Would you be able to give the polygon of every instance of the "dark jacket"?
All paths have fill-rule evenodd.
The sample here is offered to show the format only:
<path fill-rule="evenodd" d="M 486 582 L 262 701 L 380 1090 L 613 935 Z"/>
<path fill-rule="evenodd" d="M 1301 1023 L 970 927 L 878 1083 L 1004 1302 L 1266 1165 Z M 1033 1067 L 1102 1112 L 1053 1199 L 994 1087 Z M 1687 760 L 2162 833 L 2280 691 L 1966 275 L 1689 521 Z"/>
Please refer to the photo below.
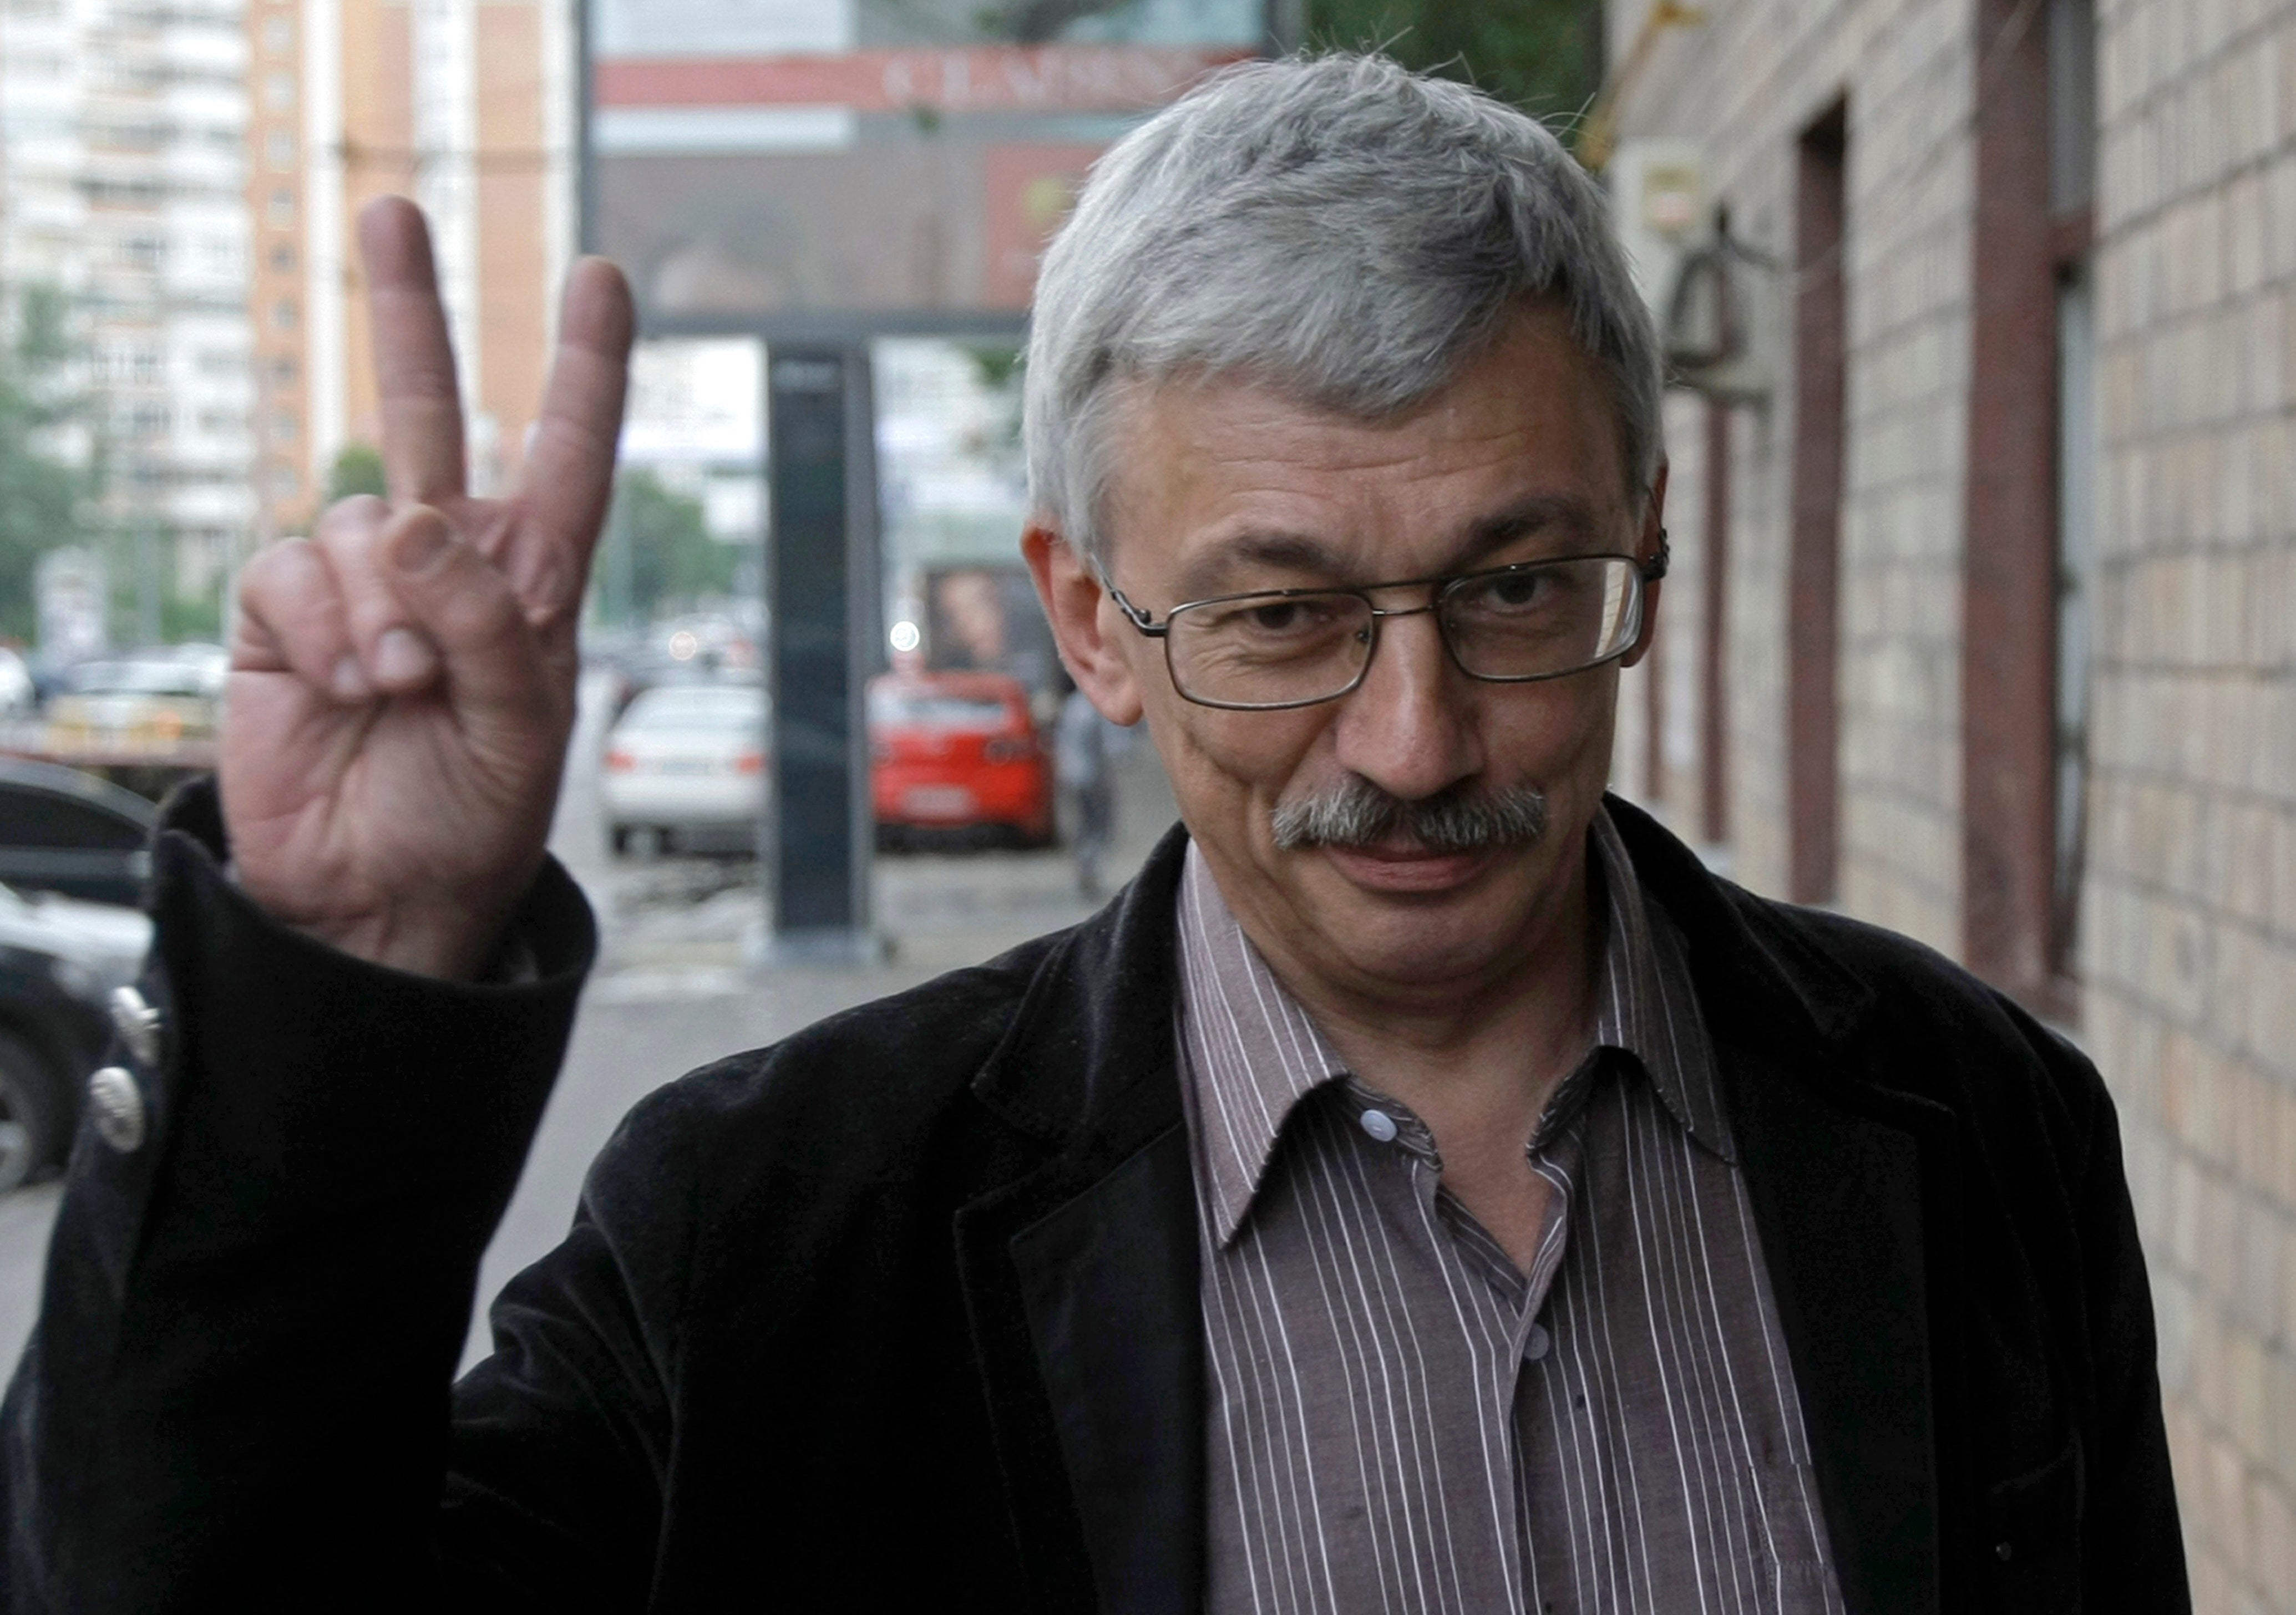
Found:
<path fill-rule="evenodd" d="M 1199 1599 L 1204 1414 L 1196 1230 L 1172 1039 L 1177 832 L 1111 906 L 1085 924 L 693 1073 L 640 1103 L 595 1163 L 566 1242 L 510 1284 L 493 1311 L 496 1355 L 449 1390 L 480 1255 L 514 1180 L 559 1061 L 594 939 L 587 911 L 561 871 L 546 872 L 518 919 L 543 978 L 526 987 L 451 987 L 359 965 L 272 924 L 219 875 L 213 795 L 176 805 L 157 853 L 158 947 L 145 986 L 168 1019 L 163 1058 L 144 1071 L 152 1136 L 127 1155 L 82 1135 L 56 1231 L 42 1321 L 4 1409 L 12 1609 L 326 1608 L 1188 1611 Z M 1843 1589 L 1853 1611 L 2175 1610 L 2187 1603 L 2154 1368 L 2154 1333 L 2109 1100 L 2088 1063 L 2015 1007 L 1932 953 L 1864 924 L 1759 900 L 1717 879 L 1643 814 L 1611 803 L 1640 876 L 1686 938 L 1801 1396 Z"/>

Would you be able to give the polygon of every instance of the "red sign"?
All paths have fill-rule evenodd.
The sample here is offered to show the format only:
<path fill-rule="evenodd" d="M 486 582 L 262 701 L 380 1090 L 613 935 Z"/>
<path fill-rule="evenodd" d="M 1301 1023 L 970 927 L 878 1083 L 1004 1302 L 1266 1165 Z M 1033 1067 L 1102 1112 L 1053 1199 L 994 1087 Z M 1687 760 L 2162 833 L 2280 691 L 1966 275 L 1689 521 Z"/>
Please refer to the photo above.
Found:
<path fill-rule="evenodd" d="M 601 61 L 595 67 L 594 102 L 601 108 L 765 105 L 841 106 L 865 112 L 1099 112 L 1143 111 L 1169 102 L 1208 72 L 1253 54 L 1243 47 L 1164 47 L 1074 45 L 1008 46 L 879 50 L 837 55 Z"/>

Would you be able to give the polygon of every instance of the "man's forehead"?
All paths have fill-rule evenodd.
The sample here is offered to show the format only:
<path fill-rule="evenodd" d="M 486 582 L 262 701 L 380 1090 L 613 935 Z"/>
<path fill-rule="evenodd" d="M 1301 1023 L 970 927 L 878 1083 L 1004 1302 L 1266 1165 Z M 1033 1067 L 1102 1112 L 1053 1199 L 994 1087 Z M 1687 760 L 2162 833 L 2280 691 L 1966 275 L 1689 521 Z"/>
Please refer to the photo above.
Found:
<path fill-rule="evenodd" d="M 1516 539 L 1589 540 L 1608 536 L 1626 508 L 1616 415 L 1603 373 L 1566 336 L 1534 330 L 1497 343 L 1437 393 L 1388 418 L 1370 420 L 1318 409 L 1259 379 L 1193 374 L 1127 385 L 1113 400 L 1103 441 L 1110 457 L 1102 527 L 1108 540 L 1150 543 L 1192 570 L 1199 551 L 1217 547 L 1230 561 L 1276 566 L 1339 564 L 1402 522 L 1426 541 L 1488 550 Z"/>

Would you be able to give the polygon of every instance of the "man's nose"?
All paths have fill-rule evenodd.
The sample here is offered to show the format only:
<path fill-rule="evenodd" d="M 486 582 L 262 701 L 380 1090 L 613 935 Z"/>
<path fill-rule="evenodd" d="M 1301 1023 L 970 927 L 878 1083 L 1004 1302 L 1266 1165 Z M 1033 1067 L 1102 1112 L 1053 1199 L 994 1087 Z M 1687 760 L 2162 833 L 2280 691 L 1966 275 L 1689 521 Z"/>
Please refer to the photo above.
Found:
<path fill-rule="evenodd" d="M 1362 684 L 1341 701 L 1334 734 L 1339 763 L 1396 797 L 1413 801 L 1433 794 L 1480 770 L 1483 761 L 1469 682 L 1450 659 L 1431 611 L 1382 618 L 1379 640 Z"/>

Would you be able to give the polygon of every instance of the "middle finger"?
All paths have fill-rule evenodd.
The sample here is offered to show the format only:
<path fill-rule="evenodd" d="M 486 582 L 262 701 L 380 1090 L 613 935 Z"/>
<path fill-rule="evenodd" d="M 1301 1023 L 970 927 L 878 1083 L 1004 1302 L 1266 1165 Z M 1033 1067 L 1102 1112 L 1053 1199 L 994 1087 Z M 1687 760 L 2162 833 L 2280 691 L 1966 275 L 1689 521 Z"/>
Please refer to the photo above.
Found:
<path fill-rule="evenodd" d="M 384 197 L 366 205 L 358 217 L 358 234 L 369 286 L 372 340 L 382 421 L 382 447 L 388 488 L 394 504 L 439 504 L 463 494 L 465 485 L 465 445 L 456 365 L 426 223 L 420 209 L 402 197 Z"/>

